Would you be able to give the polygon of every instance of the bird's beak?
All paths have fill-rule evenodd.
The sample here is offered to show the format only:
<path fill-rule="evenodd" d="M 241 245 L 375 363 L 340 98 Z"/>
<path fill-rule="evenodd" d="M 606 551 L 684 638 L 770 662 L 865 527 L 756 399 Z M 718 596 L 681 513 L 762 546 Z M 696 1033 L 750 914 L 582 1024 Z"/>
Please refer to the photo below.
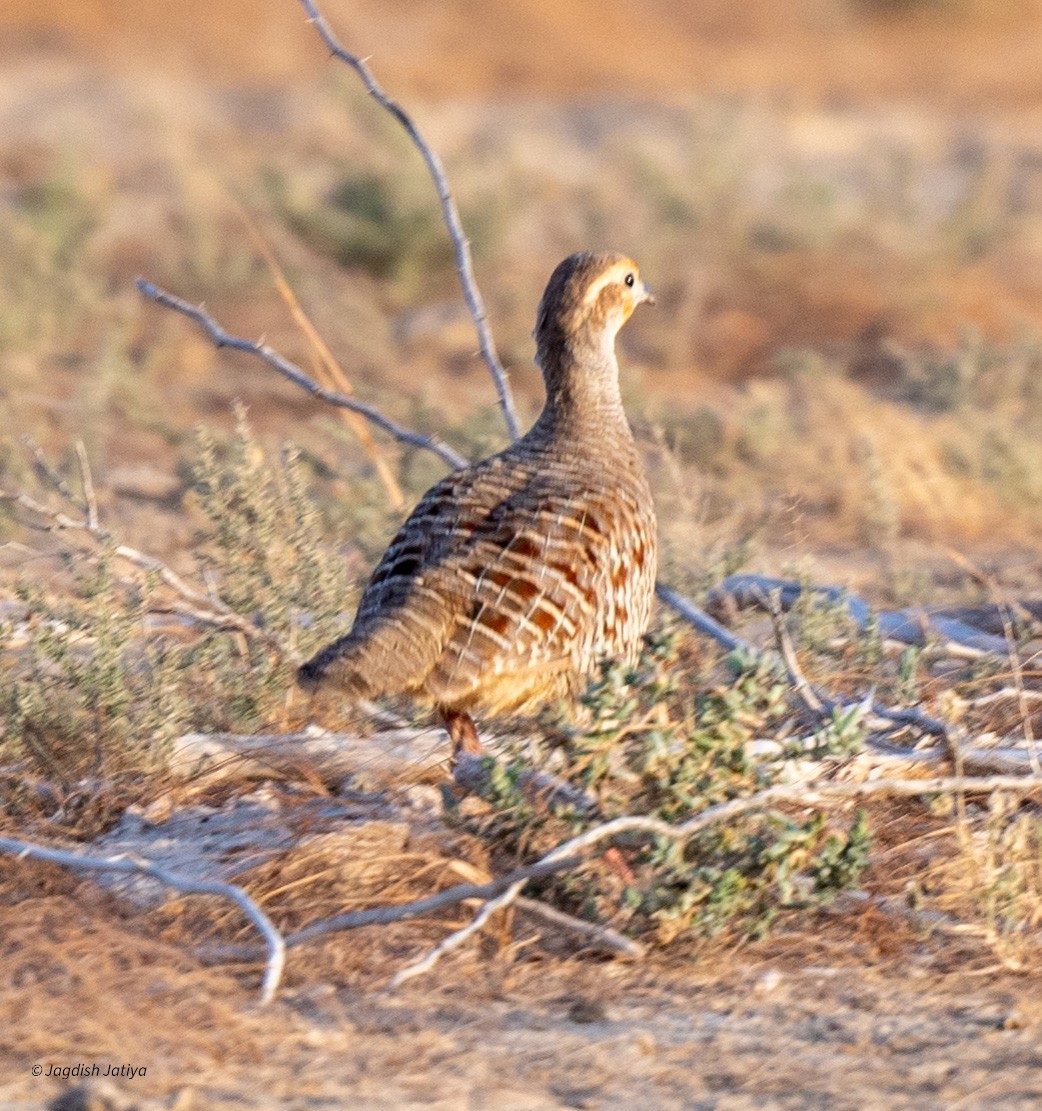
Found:
<path fill-rule="evenodd" d="M 656 305 L 656 300 L 650 288 L 642 282 L 642 294 L 638 303 L 645 303 L 651 305 Z"/>

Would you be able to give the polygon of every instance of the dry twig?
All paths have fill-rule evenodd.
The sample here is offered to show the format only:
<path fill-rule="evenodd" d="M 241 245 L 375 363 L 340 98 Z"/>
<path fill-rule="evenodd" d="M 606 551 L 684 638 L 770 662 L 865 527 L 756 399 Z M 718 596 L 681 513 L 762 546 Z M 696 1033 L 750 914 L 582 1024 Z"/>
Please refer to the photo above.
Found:
<path fill-rule="evenodd" d="M 115 543 L 112 537 L 97 522 L 95 508 L 92 526 L 89 511 L 86 519 L 78 520 L 42 504 L 24 492 L 15 493 L 0 490 L 0 499 L 13 502 L 48 520 L 51 524 L 42 526 L 46 531 L 77 531 L 86 533 L 102 543 L 111 543 L 114 555 L 145 571 L 154 573 L 183 600 L 177 607 L 177 611 L 202 623 L 236 631 L 275 644 L 272 637 L 249 620 L 234 612 L 222 602 L 196 590 L 161 560 L 121 543 Z"/>
<path fill-rule="evenodd" d="M 755 656 L 763 655 L 751 642 L 733 633 L 689 599 L 661 582 L 657 582 L 656 595 L 695 628 L 720 644 L 729 652 L 740 651 Z"/>
<path fill-rule="evenodd" d="M 422 156 L 435 186 L 445 223 L 453 243 L 457 268 L 466 302 L 474 323 L 481 351 L 495 384 L 499 404 L 511 439 L 516 440 L 519 434 L 519 427 L 507 375 L 497 356 L 482 298 L 474 278 L 471 252 L 443 166 L 439 157 L 426 141 L 408 112 L 387 94 L 377 81 L 365 59 L 347 50 L 336 37 L 328 23 L 311 0 L 301 0 L 309 18 L 333 56 L 347 65 L 357 73 L 369 95 L 397 120 Z"/>
<path fill-rule="evenodd" d="M 495 912 L 509 906 L 517 897 L 528 880 L 519 880 L 497 897 L 486 902 L 472 921 L 467 925 L 447 936 L 423 958 L 399 970 L 391 980 L 389 989 L 394 990 L 405 982 L 430 970 L 443 956 L 459 947 L 472 936 L 479 932 Z"/>
<path fill-rule="evenodd" d="M 623 833 L 644 833 L 680 842 L 685 841 L 709 825 L 773 805 L 797 805 L 803 807 L 816 807 L 835 799 L 858 799 L 875 796 L 907 796 L 1004 791 L 1026 794 L 1042 789 L 1042 776 L 998 776 L 984 777 L 955 776 L 924 779 L 882 779 L 858 783 L 844 782 L 825 782 L 802 785 L 775 785 L 749 796 L 734 799 L 711 807 L 681 823 L 675 824 L 647 816 L 627 815 L 597 825 L 562 843 L 529 868 L 540 870 L 527 875 L 520 869 L 494 881 L 501 894 L 486 902 L 472 922 L 447 937 L 421 960 L 402 969 L 392 980 L 391 988 L 432 968 L 443 955 L 457 948 L 482 928 L 494 912 L 512 904 L 534 874 L 545 875 L 575 867 L 587 850 L 604 841 Z"/>
<path fill-rule="evenodd" d="M 265 940 L 268 953 L 260 999 L 262 1004 L 270 1003 L 279 987 L 285 963 L 286 942 L 272 922 L 241 887 L 223 882 L 197 880 L 162 868 L 148 861 L 125 856 L 105 858 L 93 857 L 10 838 L 0 838 L 0 852 L 13 854 L 20 858 L 40 859 L 79 871 L 104 871 L 148 876 L 182 893 L 214 895 L 229 899 L 238 905 Z"/>
<path fill-rule="evenodd" d="M 196 322 L 218 347 L 229 347 L 258 357 L 290 381 L 317 397 L 333 405 L 358 413 L 397 440 L 434 453 L 453 469 L 460 469 L 469 465 L 470 461 L 434 435 L 426 436 L 396 423 L 379 411 L 375 406 L 322 386 L 298 367 L 261 341 L 252 341 L 230 334 L 201 306 L 192 305 L 142 278 L 138 278 L 136 284 L 142 294 L 162 306 L 181 313 Z"/>
<path fill-rule="evenodd" d="M 647 954 L 644 946 L 616 930 L 570 915 L 542 902 L 518 895 L 513 902 L 517 909 L 537 919 L 577 935 L 597 950 L 614 953 L 637 960 L 641 959 Z"/>
<path fill-rule="evenodd" d="M 860 701 L 846 701 L 834 697 L 819 686 L 812 686 L 804 679 L 806 689 L 820 704 L 820 716 L 825 717 L 862 705 L 878 718 L 890 723 L 891 727 L 914 727 L 943 741 L 953 759 L 957 759 L 957 750 L 962 738 L 962 730 L 915 707 L 890 707 L 869 697 Z M 802 676 L 797 663 L 793 671 L 794 652 L 787 661 L 782 654 L 760 649 L 747 640 L 732 633 L 702 609 L 681 594 L 660 583 L 656 587 L 658 596 L 699 631 L 711 637 L 729 651 L 738 651 L 757 661 L 763 661 L 786 671 L 794 685 L 799 686 L 798 676 Z M 769 583 L 777 580 L 762 580 Z"/>
<path fill-rule="evenodd" d="M 84 442 L 80 439 L 75 443 L 85 506 L 87 531 L 97 535 L 100 531 L 98 507 L 94 487 L 92 474 Z"/>

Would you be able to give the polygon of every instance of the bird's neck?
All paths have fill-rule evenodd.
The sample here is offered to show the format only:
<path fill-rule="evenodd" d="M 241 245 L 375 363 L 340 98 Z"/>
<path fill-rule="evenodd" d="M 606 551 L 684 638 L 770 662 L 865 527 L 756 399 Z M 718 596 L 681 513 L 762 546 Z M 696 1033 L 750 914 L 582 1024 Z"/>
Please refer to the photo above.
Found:
<path fill-rule="evenodd" d="M 631 435 L 623 407 L 619 385 L 619 370 L 612 336 L 605 342 L 572 343 L 556 345 L 539 353 L 547 395 L 545 406 L 536 426 L 542 432 L 579 436 L 590 434 L 614 438 L 620 435 L 628 439 Z"/>

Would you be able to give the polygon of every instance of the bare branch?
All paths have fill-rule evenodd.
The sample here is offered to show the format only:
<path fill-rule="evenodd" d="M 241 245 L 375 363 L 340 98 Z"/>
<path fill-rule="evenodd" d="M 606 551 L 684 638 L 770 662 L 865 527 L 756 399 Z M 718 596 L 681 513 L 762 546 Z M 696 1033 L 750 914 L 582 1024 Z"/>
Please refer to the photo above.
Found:
<path fill-rule="evenodd" d="M 520 879 L 499 896 L 485 903 L 471 923 L 452 933 L 445 938 L 422 959 L 399 970 L 391 980 L 389 989 L 394 990 L 410 979 L 429 971 L 441 957 L 459 947 L 467 940 L 482 929 L 485 924 L 494 913 L 509 906 L 517 897 L 527 881 Z"/>
<path fill-rule="evenodd" d="M 576 934 L 596 949 L 618 954 L 633 959 L 641 959 L 647 954 L 644 946 L 616 930 L 565 913 L 542 902 L 519 895 L 513 902 L 517 909 L 544 922 Z"/>
<path fill-rule="evenodd" d="M 77 455 L 86 514 L 86 529 L 92 533 L 99 533 L 99 515 L 92 474 L 85 446 L 81 438 L 75 445 Z"/>
<path fill-rule="evenodd" d="M 610 837 L 626 832 L 644 832 L 683 842 L 708 825 L 772 805 L 787 804 L 815 807 L 833 799 L 860 799 L 877 795 L 901 797 L 960 793 L 987 793 L 1001 790 L 1025 795 L 1042 788 L 1042 776 L 1019 776 L 997 775 L 987 777 L 955 776 L 920 779 L 879 779 L 859 783 L 830 781 L 795 785 L 782 784 L 773 786 L 751 795 L 718 804 L 681 823 L 673 824 L 644 816 L 623 816 L 594 827 L 560 845 L 541 859 L 548 863 L 559 858 L 571 857 Z"/>
<path fill-rule="evenodd" d="M 747 640 L 732 633 L 690 600 L 660 582 L 656 588 L 657 595 L 699 631 L 709 636 L 730 651 L 739 651 L 758 661 L 764 661 L 788 671 L 793 682 L 797 681 L 786 660 L 780 654 L 760 649 Z M 882 718 L 896 726 L 913 726 L 930 735 L 942 738 L 952 754 L 956 750 L 958 729 L 916 707 L 892 707 L 872 700 L 867 707 L 875 716 Z M 834 697 L 820 687 L 808 685 L 807 689 L 821 702 L 821 713 L 830 715 L 835 711 L 863 704 L 857 700 L 847 701 Z M 756 584 L 758 592 L 755 599 L 760 604 L 764 584 L 779 584 L 782 580 L 769 580 L 754 576 L 748 576 L 759 580 Z M 784 594 L 780 604 L 785 605 Z"/>
<path fill-rule="evenodd" d="M 1023 794 L 1042 789 L 1042 776 L 994 776 L 981 778 L 954 776 L 929 779 L 883 779 L 859 783 L 831 782 L 803 785 L 777 785 L 743 798 L 736 798 L 709 808 L 682 823 L 674 824 L 646 816 L 626 815 L 595 826 L 561 844 L 538 861 L 536 865 L 551 865 L 568 861 L 567 867 L 573 867 L 575 858 L 595 845 L 622 833 L 639 832 L 682 842 L 711 824 L 776 804 L 793 804 L 805 807 L 818 806 L 830 799 L 857 799 L 875 795 L 906 796 L 1006 790 Z M 443 955 L 457 948 L 480 929 L 494 912 L 512 904 L 531 877 L 518 879 L 499 896 L 487 902 L 472 922 L 447 937 L 421 960 L 402 969 L 391 981 L 392 990 L 408 979 L 428 971 Z M 497 882 L 505 883 L 509 876 Z"/>
<path fill-rule="evenodd" d="M 461 884 L 414 902 L 349 912 L 311 925 L 284 939 L 288 949 L 337 932 L 369 926 L 384 925 L 417 917 L 469 900 L 486 900 L 473 922 L 448 937 L 423 960 L 402 970 L 393 980 L 392 987 L 429 969 L 439 958 L 473 936 L 495 911 L 515 903 L 527 882 L 573 869 L 585 863 L 585 853 L 600 843 L 623 833 L 643 833 L 683 842 L 711 824 L 776 805 L 819 807 L 832 800 L 854 800 L 878 796 L 913 796 L 1003 791 L 1023 795 L 1042 790 L 1042 776 L 997 775 L 980 777 L 955 776 L 914 779 L 889 778 L 855 782 L 822 782 L 775 785 L 756 793 L 712 806 L 683 822 L 674 824 L 646 816 L 626 815 L 597 825 L 562 843 L 534 863 L 483 884 Z M 253 960 L 258 952 L 251 946 L 206 947 L 203 955 L 216 960 Z M 598 939 L 605 943 L 613 932 L 597 925 Z M 526 902 L 523 909 L 536 913 Z M 627 947 L 628 955 L 638 955 Z"/>
<path fill-rule="evenodd" d="M 74 494 L 60 474 L 52 468 L 43 450 L 30 434 L 24 433 L 22 439 L 24 444 L 33 456 L 35 467 L 39 477 L 50 483 L 69 503 L 80 509 L 85 509 L 84 505 Z"/>
<path fill-rule="evenodd" d="M 700 607 L 660 581 L 655 587 L 658 597 L 683 617 L 699 631 L 715 640 L 729 651 L 742 651 L 758 657 L 761 653 L 748 641 L 732 633 Z"/>
<path fill-rule="evenodd" d="M 219 601 L 194 589 L 161 560 L 123 544 L 114 543 L 112 550 L 114 554 L 141 569 L 155 574 L 184 600 L 177 610 L 203 623 L 237 631 L 272 644 L 276 643 L 269 634 Z M 63 530 L 84 532 L 99 541 L 113 543 L 112 537 L 97 524 L 92 527 L 89 520 L 78 520 L 40 503 L 24 492 L 14 493 L 0 490 L 0 500 L 11 501 L 49 520 L 51 524 L 43 527 L 49 531 Z"/>
<path fill-rule="evenodd" d="M 350 52 L 340 43 L 328 23 L 311 0 L 301 0 L 311 22 L 333 55 L 356 72 L 370 96 L 397 120 L 421 154 L 436 188 L 444 221 L 453 243 L 458 273 L 466 302 L 474 323 L 481 351 L 494 382 L 500 407 L 511 439 L 518 439 L 519 427 L 507 375 L 496 353 L 482 298 L 474 278 L 470 247 L 440 158 L 423 137 L 414 121 L 401 105 L 391 98 L 378 83 L 365 59 Z"/>
<path fill-rule="evenodd" d="M 737 574 L 729 577 L 712 591 L 710 604 L 726 601 L 740 609 L 750 606 L 762 606 L 764 596 L 778 594 L 782 609 L 788 610 L 801 595 L 808 592 L 844 608 L 858 629 L 862 629 L 873 620 L 885 638 L 906 644 L 925 645 L 929 636 L 937 638 L 937 649 L 950 656 L 975 660 L 983 656 L 1007 653 L 1004 637 L 992 635 L 941 609 L 916 607 L 895 611 L 875 610 L 862 598 L 838 586 L 805 585 L 797 581 L 752 574 Z"/>
<path fill-rule="evenodd" d="M 577 856 L 571 859 L 543 862 L 518 868 L 503 876 L 482 884 L 466 883 L 457 885 L 427 897 L 407 903 L 348 912 L 329 919 L 319 921 L 285 938 L 287 949 L 305 944 L 330 934 L 372 926 L 382 926 L 423 916 L 466 901 L 493 899 L 517 884 L 557 873 L 583 864 L 583 858 Z M 202 952 L 206 958 L 216 960 L 253 960 L 259 951 L 251 946 L 234 945 L 206 946 Z"/>
<path fill-rule="evenodd" d="M 530 769 L 520 772 L 515 787 L 529 804 L 543 813 L 561 807 L 569 808 L 580 814 L 593 815 L 598 809 L 596 799 L 589 793 L 562 779 L 536 770 Z M 452 771 L 453 778 L 457 785 L 472 794 L 480 795 L 489 788 L 497 763 L 488 757 L 462 753 L 456 758 Z"/>
<path fill-rule="evenodd" d="M 160 305 L 181 313 L 196 322 L 218 347 L 229 347 L 258 357 L 290 381 L 330 404 L 358 413 L 397 440 L 434 453 L 453 469 L 462 469 L 470 464 L 470 460 L 455 451 L 436 436 L 427 436 L 400 425 L 388 418 L 372 405 L 322 386 L 294 364 L 262 342 L 255 342 L 228 333 L 200 306 L 194 306 L 142 278 L 138 278 L 136 284 L 142 294 Z"/>
<path fill-rule="evenodd" d="M 0 838 L 0 852 L 13 854 L 20 858 L 39 859 L 78 871 L 104 871 L 148 876 L 182 893 L 214 895 L 228 899 L 237 904 L 264 939 L 268 953 L 260 1000 L 263 1005 L 273 1000 L 281 980 L 285 963 L 286 942 L 272 922 L 241 887 L 221 882 L 197 880 L 168 870 L 147 861 L 125 856 L 105 858 L 85 856 L 78 853 L 47 847 L 11 838 Z"/>
<path fill-rule="evenodd" d="M 780 655 L 785 667 L 791 684 L 810 712 L 819 717 L 823 715 L 823 703 L 802 672 L 791 637 L 785 623 L 784 618 L 775 595 L 765 596 L 764 603 L 770 614 Z"/>
<path fill-rule="evenodd" d="M 287 938 L 286 945 L 292 947 L 331 933 L 373 925 L 383 925 L 424 915 L 467 900 L 487 900 L 497 897 L 514 886 L 582 864 L 582 859 L 577 856 L 569 859 L 538 862 L 512 871 L 504 876 L 484 884 L 460 884 L 431 896 L 405 904 L 349 912 L 308 926 Z"/>

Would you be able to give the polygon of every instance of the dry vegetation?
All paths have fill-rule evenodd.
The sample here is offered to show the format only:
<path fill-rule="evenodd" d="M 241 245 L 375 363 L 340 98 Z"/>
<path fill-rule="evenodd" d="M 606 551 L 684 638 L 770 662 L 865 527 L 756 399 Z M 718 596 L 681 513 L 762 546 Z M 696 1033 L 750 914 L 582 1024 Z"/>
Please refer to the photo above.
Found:
<path fill-rule="evenodd" d="M 962 772 L 961 757 L 913 728 L 884 729 L 858 700 L 923 709 L 952 723 L 963 748 L 1012 751 L 1031 772 L 1042 727 L 1036 623 L 1014 601 L 1042 593 L 1036 545 L 1042 536 L 1041 146 L 1010 105 L 1035 106 L 1020 69 L 967 65 L 963 83 L 888 110 L 871 96 L 908 93 L 892 54 L 859 99 L 837 60 L 805 85 L 742 21 L 706 10 L 682 38 L 684 58 L 746 58 L 793 96 L 766 98 L 741 66 L 697 97 L 548 102 L 600 84 L 608 63 L 584 56 L 573 87 L 530 72 L 537 100 L 424 103 L 423 123 L 450 169 L 499 345 L 527 419 L 540 404 L 528 333 L 548 269 L 577 245 L 616 246 L 637 256 L 661 306 L 623 336 L 626 401 L 651 468 L 664 538 L 662 578 L 699 601 L 738 569 L 844 584 L 879 605 L 1002 603 L 1004 652 L 965 659 L 932 642 L 899 646 L 807 594 L 782 620 L 746 619 L 742 632 L 765 648 L 791 643 L 800 669 L 844 706 L 816 714 L 776 662 L 711 644 L 662 607 L 638 668 L 605 670 L 575 716 L 551 707 L 539 721 L 501 723 L 478 791 L 462 800 L 431 756 L 437 734 L 410 732 L 414 766 L 264 758 L 185 772 L 185 734 L 290 734 L 315 711 L 291 694 L 292 665 L 349 621 L 353 595 L 403 510 L 443 468 L 436 458 L 378 435 L 367 449 L 351 424 L 243 356 L 228 355 L 133 291 L 139 271 L 335 382 L 265 258 L 271 254 L 360 397 L 473 457 L 503 445 L 503 425 L 459 297 L 450 249 L 417 154 L 340 72 L 309 88 L 228 88 L 151 72 L 127 86 L 67 58 L 9 51 L 0 96 L 0 410 L 2 488 L 27 491 L 48 513 L 0 501 L 0 834 L 112 852 L 184 850 L 191 865 L 242 885 L 287 935 L 331 916 L 497 877 L 600 821 L 631 813 L 680 822 L 718 803 L 784 783 Z M 1042 829 L 1037 794 L 973 793 L 775 807 L 703 829 L 685 843 L 629 834 L 526 890 L 533 899 L 640 940 L 649 953 L 641 964 L 601 963 L 590 937 L 519 905 L 398 996 L 376 996 L 394 974 L 473 917 L 473 907 L 330 937 L 290 951 L 285 992 L 267 1013 L 252 1010 L 260 965 L 227 962 L 229 948 L 254 942 L 239 913 L 221 900 L 151 897 L 0 856 L 0 1099 L 45 1099 L 61 1087 L 30 1080 L 31 1063 L 134 1058 L 151 1069 L 132 1093 L 159 1106 L 311 1106 L 349 1096 L 360 1106 L 737 1106 L 917 1106 L 1037 1106 L 1038 945 L 1042 931 Z M 812 57 L 823 41 L 936 46 L 954 35 L 969 59 L 1012 32 L 997 5 L 849 5 L 811 33 L 796 16 L 780 38 Z M 343 717 L 327 706 L 322 724 L 382 737 L 403 726 L 401 706 Z M 512 4 L 503 25 L 532 19 L 570 43 L 568 19 Z M 526 787 L 533 769 L 569 787 L 573 803 L 549 805 Z M 121 543 L 163 560 L 197 595 L 126 559 Z M 102 526 L 46 532 L 56 513 L 91 514 L 91 475 Z M 647 4 L 642 35 L 677 36 L 663 5 Z M 454 91 L 498 86 L 495 52 Z M 403 46 L 389 64 L 429 94 Z M 956 110 L 986 87 L 991 114 Z M 935 1051 L 959 1056 L 962 1067 L 933 1071 Z M 880 1051 L 908 1055 L 909 1070 L 880 1063 Z M 846 1082 L 829 1057 L 849 1052 Z M 850 1076 L 870 1094 L 850 1103 Z M 923 87 L 945 77 L 931 61 Z M 364 3 L 356 18 L 382 28 Z"/>

